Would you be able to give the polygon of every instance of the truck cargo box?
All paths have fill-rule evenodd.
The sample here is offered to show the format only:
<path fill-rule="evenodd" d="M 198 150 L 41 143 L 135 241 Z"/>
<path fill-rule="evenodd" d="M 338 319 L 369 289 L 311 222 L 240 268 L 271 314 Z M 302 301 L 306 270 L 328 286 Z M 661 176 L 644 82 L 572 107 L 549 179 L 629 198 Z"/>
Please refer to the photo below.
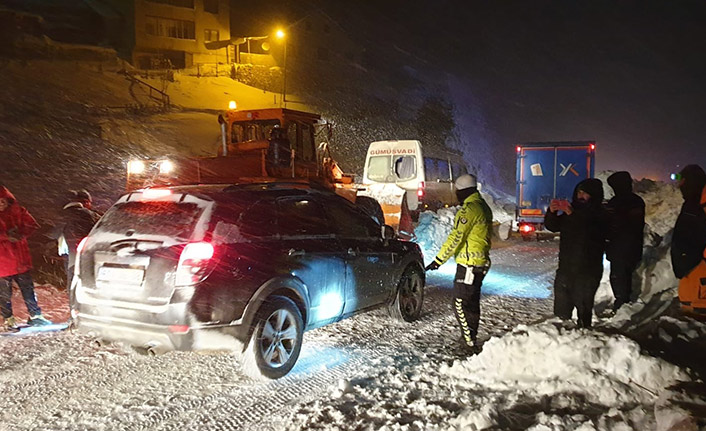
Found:
<path fill-rule="evenodd" d="M 537 231 L 543 230 L 543 220 L 552 199 L 566 199 L 571 200 L 574 188 L 582 180 L 594 177 L 595 157 L 595 141 L 569 141 L 567 142 L 538 142 L 522 144 L 517 146 L 516 194 L 517 198 L 517 219 L 520 232 L 525 236 L 532 235 Z"/>

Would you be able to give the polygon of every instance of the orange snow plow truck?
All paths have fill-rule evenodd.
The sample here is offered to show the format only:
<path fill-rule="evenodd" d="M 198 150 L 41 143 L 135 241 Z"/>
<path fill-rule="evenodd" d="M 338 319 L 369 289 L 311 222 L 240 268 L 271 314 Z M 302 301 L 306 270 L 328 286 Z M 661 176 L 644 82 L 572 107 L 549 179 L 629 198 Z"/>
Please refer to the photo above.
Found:
<path fill-rule="evenodd" d="M 216 155 L 209 157 L 182 157 L 154 160 L 132 160 L 128 162 L 126 188 L 128 192 L 139 189 L 173 185 L 290 182 L 299 182 L 329 189 L 351 201 L 380 222 L 392 226 L 400 237 L 409 239 L 413 237 L 413 225 L 404 190 L 400 188 L 377 190 L 373 187 L 354 183 L 353 175 L 344 173 L 331 156 L 328 141 L 317 145 L 315 139 L 317 127 L 327 126 L 317 114 L 281 108 L 250 110 L 237 110 L 232 101 L 228 110 L 218 116 L 221 132 L 221 141 Z"/>

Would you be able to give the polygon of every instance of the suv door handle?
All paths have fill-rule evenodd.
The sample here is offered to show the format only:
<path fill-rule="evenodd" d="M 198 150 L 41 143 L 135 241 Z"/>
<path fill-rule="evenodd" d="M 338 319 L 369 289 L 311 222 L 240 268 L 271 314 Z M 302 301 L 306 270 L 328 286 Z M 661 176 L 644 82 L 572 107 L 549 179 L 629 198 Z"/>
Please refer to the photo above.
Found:
<path fill-rule="evenodd" d="M 289 249 L 288 254 L 288 256 L 304 256 L 306 251 L 302 250 Z"/>

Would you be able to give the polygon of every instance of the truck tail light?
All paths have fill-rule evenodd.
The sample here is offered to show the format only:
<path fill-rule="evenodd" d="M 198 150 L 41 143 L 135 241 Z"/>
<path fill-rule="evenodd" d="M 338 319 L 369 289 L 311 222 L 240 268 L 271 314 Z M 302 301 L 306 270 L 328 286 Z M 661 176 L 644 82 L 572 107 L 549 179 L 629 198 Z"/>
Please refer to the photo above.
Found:
<path fill-rule="evenodd" d="M 425 183 L 426 182 L 422 181 L 418 183 L 418 185 L 417 194 L 418 198 L 423 198 L 425 195 Z"/>
<path fill-rule="evenodd" d="M 590 146 L 590 150 L 593 151 L 595 150 L 596 146 L 594 143 L 591 143 Z"/>
<path fill-rule="evenodd" d="M 533 225 L 529 224 L 525 224 L 521 225 L 519 229 L 520 229 L 521 233 L 526 234 L 527 234 L 531 233 L 535 231 L 535 227 Z"/>
<path fill-rule="evenodd" d="M 516 148 L 516 152 L 519 153 L 520 153 L 522 149 L 521 146 L 517 146 Z"/>
<path fill-rule="evenodd" d="M 213 245 L 207 242 L 188 243 L 182 251 L 177 268 L 175 282 L 175 286 L 187 286 L 195 284 L 202 280 L 207 266 L 214 254 L 214 249 Z"/>

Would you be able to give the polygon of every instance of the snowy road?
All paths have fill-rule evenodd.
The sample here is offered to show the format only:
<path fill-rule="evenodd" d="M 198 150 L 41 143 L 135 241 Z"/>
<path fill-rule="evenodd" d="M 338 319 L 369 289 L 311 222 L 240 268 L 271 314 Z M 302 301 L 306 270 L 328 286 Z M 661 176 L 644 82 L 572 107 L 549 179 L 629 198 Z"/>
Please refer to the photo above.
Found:
<path fill-rule="evenodd" d="M 435 370 L 459 357 L 453 348 L 459 335 L 450 307 L 453 265 L 447 265 L 429 277 L 423 318 L 412 325 L 391 321 L 382 309 L 307 333 L 299 362 L 291 374 L 278 381 L 260 382 L 247 379 L 231 355 L 175 352 L 157 357 L 143 356 L 121 346 L 96 346 L 88 338 L 69 333 L 0 339 L 0 382 L 6 395 L 0 398 L 0 429 L 16 431 L 46 429 L 91 430 L 135 429 L 252 430 L 312 427 L 329 399 L 345 393 L 353 382 L 361 386 L 367 381 L 373 389 L 377 380 L 402 385 L 409 381 L 421 382 L 430 378 L 427 394 L 417 383 L 409 398 L 432 398 L 447 415 L 461 409 L 450 387 L 434 388 Z M 533 322 L 550 313 L 549 287 L 555 262 L 556 245 L 552 243 L 515 243 L 493 251 L 493 268 L 484 287 L 481 338 L 501 335 L 519 323 Z M 401 407 L 392 402 L 382 417 L 376 418 L 373 409 L 367 421 L 376 429 Z M 422 418 L 411 410 L 398 412 L 410 423 L 421 419 L 432 424 L 434 418 Z M 332 417 L 325 423 L 336 423 Z"/>

